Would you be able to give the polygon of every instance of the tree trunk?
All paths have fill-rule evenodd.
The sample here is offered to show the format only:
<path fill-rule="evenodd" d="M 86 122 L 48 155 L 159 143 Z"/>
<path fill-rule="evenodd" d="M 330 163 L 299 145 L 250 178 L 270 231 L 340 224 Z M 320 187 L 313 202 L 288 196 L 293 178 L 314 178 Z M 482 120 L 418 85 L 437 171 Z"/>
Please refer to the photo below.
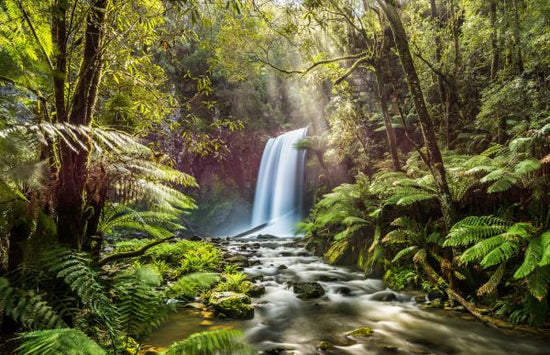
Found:
<path fill-rule="evenodd" d="M 62 142 L 60 146 L 61 164 L 59 174 L 59 188 L 57 204 L 57 210 L 59 241 L 73 248 L 82 249 L 86 233 L 86 215 L 84 194 L 89 156 L 88 152 L 82 149 L 75 151 Z M 83 58 L 76 88 L 72 101 L 72 109 L 66 120 L 70 123 L 80 125 L 90 125 L 101 75 L 101 46 L 104 33 L 104 29 L 108 0 L 95 0 L 92 4 L 87 20 Z M 84 141 L 90 137 L 81 136 Z"/>
<path fill-rule="evenodd" d="M 427 150 L 428 164 L 434 178 L 437 189 L 443 217 L 447 228 L 451 227 L 453 219 L 453 203 L 446 176 L 445 168 L 442 157 L 435 134 L 435 127 L 427 109 L 420 83 L 410 51 L 407 36 L 399 14 L 395 5 L 387 3 L 382 0 L 377 0 L 384 13 L 388 19 L 394 35 L 394 39 L 399 55 L 402 66 L 405 73 L 410 93 L 420 122 L 420 126 L 424 142 Z"/>
<path fill-rule="evenodd" d="M 385 86 L 384 74 L 381 65 L 377 65 L 375 68 L 375 74 L 377 83 L 378 91 L 378 95 L 387 136 L 390 153 L 392 157 L 393 166 L 395 171 L 401 171 L 401 166 L 398 154 L 397 147 L 397 140 L 395 132 L 389 114 L 386 91 Z"/>

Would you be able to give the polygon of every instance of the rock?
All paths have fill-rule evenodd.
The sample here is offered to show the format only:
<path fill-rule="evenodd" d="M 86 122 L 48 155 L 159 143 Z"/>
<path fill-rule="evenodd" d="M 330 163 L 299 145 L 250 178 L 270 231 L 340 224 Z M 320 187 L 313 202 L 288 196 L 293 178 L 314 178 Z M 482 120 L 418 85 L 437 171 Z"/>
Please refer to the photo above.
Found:
<path fill-rule="evenodd" d="M 399 349 L 397 347 L 389 345 L 385 345 L 381 347 L 387 352 L 395 353 L 399 352 Z"/>
<path fill-rule="evenodd" d="M 319 281 L 328 282 L 334 282 L 339 280 L 335 277 L 330 276 L 326 275 L 321 275 L 318 279 Z"/>
<path fill-rule="evenodd" d="M 428 302 L 422 305 L 422 307 L 427 308 L 443 308 L 444 306 L 444 302 L 440 299 L 435 299 L 433 300 Z"/>
<path fill-rule="evenodd" d="M 261 261 L 259 260 L 249 260 L 249 266 L 252 266 L 261 264 Z"/>
<path fill-rule="evenodd" d="M 370 296 L 370 299 L 376 301 L 387 302 L 396 300 L 397 298 L 396 294 L 394 292 L 385 290 L 386 291 L 380 291 L 375 293 Z"/>
<path fill-rule="evenodd" d="M 238 265 L 244 267 L 248 267 L 249 265 L 249 261 L 247 257 L 242 255 L 234 255 L 226 259 L 226 262 Z"/>
<path fill-rule="evenodd" d="M 251 304 L 251 300 L 248 295 L 232 292 L 213 292 L 209 300 L 210 305 L 213 306 L 214 310 L 218 316 L 226 318 L 243 319 L 250 319 L 254 317 L 254 309 Z"/>
<path fill-rule="evenodd" d="M 343 286 L 344 287 L 339 287 L 336 291 L 336 293 L 344 295 L 350 295 L 352 291 L 351 290 L 350 288 Z"/>
<path fill-rule="evenodd" d="M 286 266 L 286 265 L 282 264 L 278 266 L 278 270 L 284 270 L 289 268 Z"/>
<path fill-rule="evenodd" d="M 250 278 L 251 281 L 261 281 L 263 280 L 265 276 L 263 274 L 260 274 L 252 276 Z"/>
<path fill-rule="evenodd" d="M 434 289 L 430 291 L 427 296 L 428 300 L 431 301 L 438 299 L 444 301 L 447 299 L 447 295 L 443 292 L 442 291 L 437 289 Z"/>
<path fill-rule="evenodd" d="M 285 346 L 275 346 L 277 347 L 270 348 L 266 350 L 263 351 L 263 354 L 269 355 L 273 355 L 292 354 L 288 352 L 294 350 L 293 348 Z"/>
<path fill-rule="evenodd" d="M 250 297 L 258 297 L 264 294 L 265 292 L 265 286 L 262 284 L 253 284 L 247 293 Z"/>
<path fill-rule="evenodd" d="M 288 251 L 285 251 L 280 254 L 283 257 L 289 257 L 293 255 L 293 253 Z"/>
<path fill-rule="evenodd" d="M 372 335 L 374 332 L 372 328 L 368 327 L 362 327 L 355 329 L 345 335 L 356 338 L 362 337 L 364 338 L 372 336 Z"/>
<path fill-rule="evenodd" d="M 318 347 L 319 350 L 323 351 L 330 350 L 328 349 L 332 348 L 332 344 L 326 341 L 321 341 Z"/>
<path fill-rule="evenodd" d="M 250 244 L 250 247 L 254 249 L 258 249 L 262 246 L 261 245 L 260 243 L 254 243 Z"/>
<path fill-rule="evenodd" d="M 297 297 L 301 299 L 310 299 L 319 297 L 325 294 L 323 287 L 319 283 L 315 282 L 303 282 L 301 283 L 294 283 L 293 288 L 293 292 L 298 295 Z"/>
<path fill-rule="evenodd" d="M 426 296 L 424 295 L 418 295 L 413 297 L 414 302 L 418 304 L 422 304 L 426 302 Z"/>
<path fill-rule="evenodd" d="M 240 246 L 239 249 L 244 250 L 248 249 L 246 248 L 248 247 L 244 244 Z"/>

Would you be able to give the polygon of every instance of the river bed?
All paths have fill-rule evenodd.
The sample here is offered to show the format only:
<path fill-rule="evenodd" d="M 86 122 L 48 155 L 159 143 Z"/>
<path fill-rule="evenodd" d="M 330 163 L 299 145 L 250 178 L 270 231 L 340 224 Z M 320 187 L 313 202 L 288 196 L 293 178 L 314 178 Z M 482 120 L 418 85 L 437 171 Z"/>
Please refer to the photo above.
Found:
<path fill-rule="evenodd" d="M 289 354 L 519 354 L 550 354 L 550 350 L 544 338 L 515 332 L 506 332 L 484 326 L 467 315 L 438 310 L 425 310 L 412 300 L 412 295 L 395 292 L 386 288 L 381 280 L 364 278 L 363 274 L 351 268 L 328 265 L 320 258 L 312 255 L 290 238 L 254 239 L 254 238 L 232 240 L 226 247 L 232 253 L 245 255 L 253 265 L 244 269 L 253 278 L 260 278 L 266 290 L 265 294 L 252 300 L 255 305 L 255 317 L 250 320 L 227 320 L 205 319 L 199 310 L 185 309 L 174 314 L 146 340 L 146 344 L 153 349 L 161 349 L 196 332 L 219 329 L 242 329 L 245 333 L 245 339 L 260 351 L 278 348 L 287 350 Z M 324 295 L 316 299 L 304 300 L 297 298 L 291 284 L 296 282 L 318 282 L 325 291 Z M 358 327 L 370 327 L 375 331 L 371 337 L 351 339 L 344 334 Z M 331 346 L 325 350 L 319 350 L 322 341 Z"/>

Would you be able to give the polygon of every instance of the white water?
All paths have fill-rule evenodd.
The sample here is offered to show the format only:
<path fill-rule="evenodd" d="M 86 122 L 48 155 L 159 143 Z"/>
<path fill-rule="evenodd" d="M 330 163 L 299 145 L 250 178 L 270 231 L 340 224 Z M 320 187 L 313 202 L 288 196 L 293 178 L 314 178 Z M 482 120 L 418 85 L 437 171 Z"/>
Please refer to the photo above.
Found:
<path fill-rule="evenodd" d="M 271 138 L 267 143 L 262 156 L 256 188 L 252 215 L 251 228 L 267 223 L 269 224 L 260 232 L 282 236 L 293 235 L 295 230 L 294 224 L 301 220 L 303 207 L 304 172 L 305 156 L 305 151 L 295 149 L 294 145 L 301 139 L 306 138 L 307 128 L 296 130 L 287 132 L 275 138 Z"/>

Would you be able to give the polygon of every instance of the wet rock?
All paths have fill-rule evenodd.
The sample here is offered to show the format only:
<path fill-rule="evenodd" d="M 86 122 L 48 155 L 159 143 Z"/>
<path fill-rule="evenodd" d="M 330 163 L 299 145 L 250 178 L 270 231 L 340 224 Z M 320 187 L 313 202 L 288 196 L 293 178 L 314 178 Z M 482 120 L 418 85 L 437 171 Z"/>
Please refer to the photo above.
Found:
<path fill-rule="evenodd" d="M 326 341 L 321 341 L 318 347 L 319 350 L 323 351 L 330 350 L 328 349 L 332 348 L 332 344 Z"/>
<path fill-rule="evenodd" d="M 259 249 L 261 246 L 261 244 L 259 243 L 253 243 L 249 246 L 254 249 Z"/>
<path fill-rule="evenodd" d="M 343 286 L 344 287 L 339 287 L 336 291 L 336 293 L 344 295 L 350 295 L 352 291 L 351 290 L 350 288 Z"/>
<path fill-rule="evenodd" d="M 262 281 L 264 279 L 264 275 L 263 274 L 260 274 L 252 276 L 249 278 L 251 281 Z"/>
<path fill-rule="evenodd" d="M 249 260 L 249 266 L 252 266 L 261 264 L 261 261 L 259 260 Z"/>
<path fill-rule="evenodd" d="M 303 282 L 299 283 L 293 283 L 293 292 L 298 295 L 297 297 L 301 299 L 310 299 L 319 297 L 325 294 L 323 287 L 319 283 L 315 282 Z"/>
<path fill-rule="evenodd" d="M 240 246 L 239 249 L 244 250 L 248 249 L 247 248 L 247 246 L 243 244 L 243 245 Z"/>
<path fill-rule="evenodd" d="M 423 308 L 443 308 L 444 306 L 444 302 L 440 299 L 435 299 L 433 300 L 428 302 L 422 305 Z"/>
<path fill-rule="evenodd" d="M 318 279 L 319 281 L 328 282 L 334 282 L 339 280 L 335 277 L 330 276 L 326 275 L 321 275 Z"/>
<path fill-rule="evenodd" d="M 253 284 L 247 293 L 247 295 L 248 295 L 252 297 L 258 297 L 264 294 L 265 292 L 265 286 L 262 284 Z"/>
<path fill-rule="evenodd" d="M 422 304 L 426 302 L 426 296 L 424 295 L 418 295 L 413 297 L 414 302 L 418 304 Z"/>
<path fill-rule="evenodd" d="M 431 301 L 438 299 L 444 301 L 447 299 L 447 295 L 443 292 L 442 291 L 437 289 L 434 289 L 430 291 L 427 296 L 428 300 Z"/>
<path fill-rule="evenodd" d="M 390 291 L 378 291 L 380 292 L 373 293 L 370 297 L 370 299 L 375 301 L 386 302 L 393 301 L 397 299 L 397 295 L 394 292 Z"/>
<path fill-rule="evenodd" d="M 254 317 L 254 309 L 251 304 L 251 300 L 248 295 L 232 292 L 213 292 L 209 300 L 210 305 L 213 306 L 214 310 L 218 316 L 223 318 L 246 319 L 250 319 Z"/>
<path fill-rule="evenodd" d="M 399 352 L 399 348 L 395 347 L 396 346 L 385 345 L 381 347 L 387 352 L 394 353 L 395 353 Z"/>
<path fill-rule="evenodd" d="M 283 257 L 290 257 L 294 254 L 293 253 L 288 251 L 284 251 L 279 254 Z"/>
<path fill-rule="evenodd" d="M 226 259 L 226 262 L 238 265 L 244 267 L 248 267 L 249 265 L 249 261 L 247 257 L 243 255 L 234 255 Z"/>
<path fill-rule="evenodd" d="M 372 328 L 368 327 L 362 327 L 355 329 L 345 335 L 356 338 L 360 338 L 360 337 L 364 338 L 372 336 L 374 332 Z"/>
<path fill-rule="evenodd" d="M 290 351 L 294 350 L 293 348 L 285 346 L 276 346 L 263 351 L 263 354 L 270 355 L 275 355 L 292 354 L 292 352 Z"/>
<path fill-rule="evenodd" d="M 289 268 L 285 265 L 283 264 L 282 264 L 278 266 L 279 271 L 280 270 L 284 270 Z"/>

